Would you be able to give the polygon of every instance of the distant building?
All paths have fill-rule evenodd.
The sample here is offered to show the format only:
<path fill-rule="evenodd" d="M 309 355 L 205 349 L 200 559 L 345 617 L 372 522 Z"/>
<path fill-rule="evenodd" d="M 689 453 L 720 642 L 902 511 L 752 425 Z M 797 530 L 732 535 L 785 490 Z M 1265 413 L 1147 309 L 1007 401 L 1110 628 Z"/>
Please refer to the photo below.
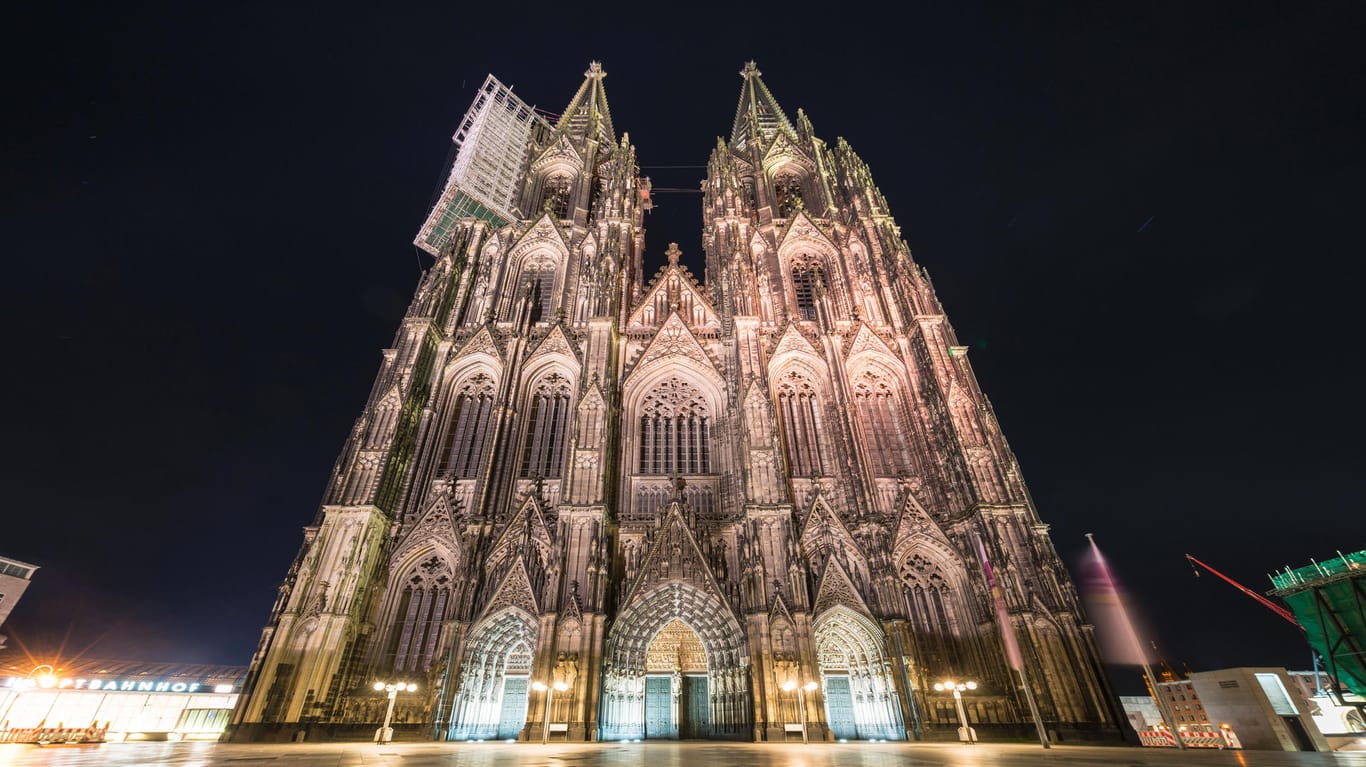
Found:
<path fill-rule="evenodd" d="M 1189 684 L 1198 698 L 1201 710 L 1210 720 L 1231 725 L 1246 749 L 1298 751 L 1328 751 L 1329 747 L 1311 716 L 1309 709 L 1292 690 L 1295 685 L 1285 668 L 1256 668 L 1242 667 L 1193 673 L 1184 684 Z"/>
<path fill-rule="evenodd" d="M 1360 698 L 1350 693 L 1344 693 L 1342 700 L 1333 694 L 1334 684 L 1327 672 L 1321 671 L 1288 671 L 1292 689 L 1310 713 L 1319 729 L 1325 736 L 1333 734 L 1337 735 L 1366 732 L 1366 721 L 1359 707 L 1362 702 Z"/>
<path fill-rule="evenodd" d="M 1164 695 L 1176 721 L 1176 726 L 1195 724 L 1210 724 L 1211 720 L 1200 699 L 1192 681 L 1188 680 L 1160 681 L 1158 686 Z"/>
<path fill-rule="evenodd" d="M 1120 696 L 1120 702 L 1132 727 L 1136 732 L 1155 727 L 1162 723 L 1162 718 L 1153 699 L 1145 694 L 1140 696 Z"/>
<path fill-rule="evenodd" d="M 1332 680 L 1325 672 L 1292 671 L 1276 668 L 1236 668 L 1192 674 L 1186 679 L 1177 679 L 1169 672 L 1158 687 L 1178 729 L 1186 733 L 1231 730 L 1236 733 L 1244 748 L 1282 750 L 1328 750 L 1321 736 L 1329 734 L 1346 734 L 1366 731 L 1360 712 L 1351 705 L 1344 706 L 1327 694 Z M 1155 700 L 1146 696 L 1121 696 L 1120 702 L 1131 724 L 1138 732 L 1167 729 Z"/>
<path fill-rule="evenodd" d="M 0 628 L 3 626 L 13 608 L 28 586 L 33 574 L 39 568 L 37 566 L 0 556 Z M 0 633 L 0 649 L 4 648 L 6 640 L 4 635 Z"/>
<path fill-rule="evenodd" d="M 218 740 L 238 699 L 246 667 L 90 659 L 35 665 L 27 657 L 0 657 L 0 742 L 6 742 L 6 732 L 45 727 L 108 727 L 108 741 L 168 740 Z"/>

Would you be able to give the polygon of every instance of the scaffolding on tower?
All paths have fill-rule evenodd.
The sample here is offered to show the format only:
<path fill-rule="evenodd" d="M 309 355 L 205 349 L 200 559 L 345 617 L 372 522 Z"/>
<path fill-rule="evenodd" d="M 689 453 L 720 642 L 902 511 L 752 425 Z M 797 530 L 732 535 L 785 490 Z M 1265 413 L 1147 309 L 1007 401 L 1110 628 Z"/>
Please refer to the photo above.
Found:
<path fill-rule="evenodd" d="M 456 155 L 444 188 L 413 243 L 433 255 L 438 255 L 450 232 L 459 220 L 471 217 L 486 221 L 494 228 L 500 228 L 518 218 L 515 203 L 530 144 L 550 132 L 551 126 L 538 110 L 513 94 L 512 89 L 489 74 L 452 138 Z"/>

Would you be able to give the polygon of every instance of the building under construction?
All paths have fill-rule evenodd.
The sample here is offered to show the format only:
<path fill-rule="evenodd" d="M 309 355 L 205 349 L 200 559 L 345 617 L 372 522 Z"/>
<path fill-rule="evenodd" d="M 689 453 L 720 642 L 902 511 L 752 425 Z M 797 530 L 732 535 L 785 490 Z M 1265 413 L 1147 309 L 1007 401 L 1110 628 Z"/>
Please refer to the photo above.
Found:
<path fill-rule="evenodd" d="M 1359 699 L 1366 698 L 1366 549 L 1349 555 L 1338 554 L 1336 558 L 1296 569 L 1288 568 L 1270 577 L 1275 588 L 1271 593 L 1285 601 L 1305 630 L 1308 641 L 1324 660 L 1330 676 L 1337 681 L 1339 697 L 1346 691 Z"/>

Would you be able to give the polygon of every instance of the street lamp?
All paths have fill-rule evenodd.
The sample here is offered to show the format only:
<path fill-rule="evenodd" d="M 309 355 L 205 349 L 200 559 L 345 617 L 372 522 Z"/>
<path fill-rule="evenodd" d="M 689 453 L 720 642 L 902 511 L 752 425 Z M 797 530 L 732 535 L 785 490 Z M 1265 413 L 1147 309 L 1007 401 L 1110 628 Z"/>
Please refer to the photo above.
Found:
<path fill-rule="evenodd" d="M 373 684 L 373 689 L 378 692 L 387 692 L 388 703 L 383 725 L 376 733 L 375 741 L 377 745 L 387 743 L 392 740 L 393 732 L 390 726 L 397 693 L 401 691 L 414 692 L 417 688 L 417 684 L 400 682 L 390 683 L 378 681 Z"/>
<path fill-rule="evenodd" d="M 969 744 L 976 742 L 975 731 L 968 724 L 964 707 L 962 702 L 961 691 L 966 690 L 974 690 L 978 687 L 976 681 L 969 681 L 961 683 L 950 680 L 933 685 L 936 691 L 951 691 L 953 696 L 960 723 L 959 733 L 960 741 Z"/>
<path fill-rule="evenodd" d="M 808 743 L 807 722 L 807 718 L 804 700 L 804 693 L 813 691 L 819 687 L 818 683 L 814 681 L 810 681 L 799 687 L 795 680 L 789 679 L 782 685 L 782 689 L 787 692 L 797 691 L 799 703 L 799 715 L 801 718 L 801 730 L 803 739 L 803 743 Z"/>
<path fill-rule="evenodd" d="M 542 691 L 546 692 L 545 704 L 545 712 L 542 743 L 546 744 L 548 740 L 552 701 L 553 701 L 553 692 L 558 691 L 562 692 L 568 689 L 568 685 L 562 681 L 557 681 L 549 686 L 539 680 L 532 682 L 532 688 L 538 691 Z"/>

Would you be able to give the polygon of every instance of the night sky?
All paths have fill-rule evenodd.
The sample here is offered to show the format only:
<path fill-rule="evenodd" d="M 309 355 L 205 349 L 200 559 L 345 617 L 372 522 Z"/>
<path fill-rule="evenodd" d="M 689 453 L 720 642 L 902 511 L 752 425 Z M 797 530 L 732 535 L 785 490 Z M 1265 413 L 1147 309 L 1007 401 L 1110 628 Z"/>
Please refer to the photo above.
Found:
<path fill-rule="evenodd" d="M 452 132 L 488 72 L 543 109 L 563 111 L 590 59 L 602 60 L 616 129 L 629 133 L 656 187 L 697 187 L 704 161 L 733 120 L 743 61 L 754 58 L 789 118 L 802 106 L 828 143 L 843 135 L 869 164 L 917 260 L 926 267 L 1021 465 L 1039 512 L 1073 573 L 1091 531 L 1138 602 L 1167 658 L 1201 670 L 1237 665 L 1309 666 L 1310 653 L 1299 631 L 1214 577 L 1193 577 L 1187 551 L 1262 592 L 1271 570 L 1366 547 L 1360 293 L 1366 87 L 1363 3 L 1176 3 L 1169 5 L 942 4 L 869 17 L 856 4 L 788 5 L 765 16 L 684 2 L 540 9 L 516 3 L 449 4 L 414 10 L 228 3 L 47 5 L 44 17 L 8 16 L 0 175 L 7 411 L 1 442 L 5 498 L 0 553 L 42 566 L 3 632 L 36 654 L 247 664 L 274 597 L 427 259 L 410 245 L 446 173 Z M 662 193 L 646 221 L 649 264 L 675 239 L 700 279 L 700 196 Z"/>

